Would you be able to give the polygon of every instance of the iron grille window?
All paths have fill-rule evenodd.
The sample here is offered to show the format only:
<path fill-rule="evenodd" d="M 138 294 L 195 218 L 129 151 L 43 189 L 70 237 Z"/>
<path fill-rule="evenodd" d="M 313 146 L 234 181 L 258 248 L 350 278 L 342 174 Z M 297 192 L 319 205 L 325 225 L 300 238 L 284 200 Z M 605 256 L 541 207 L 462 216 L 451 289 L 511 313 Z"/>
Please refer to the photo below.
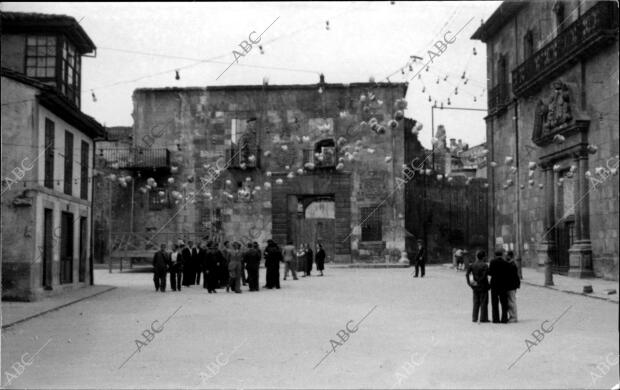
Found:
<path fill-rule="evenodd" d="M 81 199 L 88 200 L 88 185 L 89 177 L 88 179 L 89 163 L 89 144 L 85 141 L 81 141 L 81 156 L 80 189 L 80 195 Z"/>
<path fill-rule="evenodd" d="M 26 76 L 53 80 L 56 75 L 56 46 L 57 42 L 55 36 L 28 36 L 26 44 Z"/>
<path fill-rule="evenodd" d="M 149 193 L 149 210 L 154 211 L 161 210 L 170 206 L 170 202 L 169 197 L 168 190 L 164 188 L 153 188 Z"/>
<path fill-rule="evenodd" d="M 54 186 L 53 180 L 54 170 L 54 140 L 55 126 L 54 122 L 47 118 L 45 120 L 45 146 L 44 175 L 44 186 L 53 190 Z"/>
<path fill-rule="evenodd" d="M 73 134 L 68 131 L 65 131 L 65 151 L 64 156 L 65 160 L 64 171 L 64 193 L 68 195 L 72 195 L 73 168 Z"/>
<path fill-rule="evenodd" d="M 365 207 L 360 209 L 360 213 L 361 219 L 360 223 L 361 225 L 361 241 L 382 241 L 382 222 L 381 224 L 382 209 L 379 207 Z"/>

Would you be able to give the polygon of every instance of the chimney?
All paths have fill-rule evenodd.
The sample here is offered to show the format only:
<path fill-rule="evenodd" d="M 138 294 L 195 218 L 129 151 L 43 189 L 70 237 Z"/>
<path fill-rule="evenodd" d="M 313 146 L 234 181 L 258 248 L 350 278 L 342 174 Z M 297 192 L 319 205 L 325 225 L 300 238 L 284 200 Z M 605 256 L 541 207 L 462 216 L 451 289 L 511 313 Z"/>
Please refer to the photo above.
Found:
<path fill-rule="evenodd" d="M 321 84 L 325 84 L 325 78 L 324 74 L 321 73 L 320 75 L 320 79 L 319 83 Z"/>
<path fill-rule="evenodd" d="M 455 148 L 456 146 L 456 139 L 452 138 L 450 140 L 450 148 Z"/>

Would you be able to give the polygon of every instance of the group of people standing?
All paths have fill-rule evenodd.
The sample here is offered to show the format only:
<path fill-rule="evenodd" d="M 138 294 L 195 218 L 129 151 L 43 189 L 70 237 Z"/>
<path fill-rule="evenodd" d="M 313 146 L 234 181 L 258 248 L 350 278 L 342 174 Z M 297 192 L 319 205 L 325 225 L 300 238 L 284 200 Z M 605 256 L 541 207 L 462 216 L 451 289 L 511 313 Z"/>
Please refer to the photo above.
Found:
<path fill-rule="evenodd" d="M 467 284 L 473 289 L 473 310 L 472 321 L 488 322 L 488 292 L 491 291 L 492 323 L 500 323 L 517 322 L 517 312 L 516 291 L 520 286 L 520 278 L 518 266 L 514 258 L 514 254 L 511 250 L 505 254 L 502 248 L 495 251 L 494 258 L 487 264 L 485 251 L 477 251 L 475 261 L 468 269 L 466 273 Z M 500 304 L 501 306 L 501 318 L 500 315 Z"/>
<path fill-rule="evenodd" d="M 210 293 L 216 293 L 216 288 L 226 288 L 227 292 L 241 293 L 241 285 L 249 285 L 249 291 L 259 291 L 259 271 L 261 259 L 265 257 L 266 279 L 265 289 L 280 288 L 279 281 L 279 269 L 281 261 L 285 263 L 285 280 L 289 270 L 293 271 L 293 278 L 298 279 L 292 264 L 294 255 L 301 256 L 305 259 L 305 276 L 310 276 L 313 262 L 313 253 L 308 244 L 302 245 L 300 251 L 296 251 L 291 242 L 281 250 L 273 240 L 268 240 L 267 246 L 262 254 L 257 242 L 248 243 L 243 251 L 240 242 L 224 242 L 221 247 L 211 241 L 194 246 L 192 240 L 186 245 L 181 241 L 173 247 L 172 252 L 167 252 L 167 244 L 162 244 L 159 251 L 155 253 L 153 258 L 154 282 L 156 291 L 166 292 L 166 275 L 169 274 L 172 291 L 181 291 L 182 286 L 189 287 L 193 285 L 200 285 L 201 273 L 203 280 L 203 286 Z M 316 265 L 322 276 L 326 254 L 321 244 L 317 243 Z"/>

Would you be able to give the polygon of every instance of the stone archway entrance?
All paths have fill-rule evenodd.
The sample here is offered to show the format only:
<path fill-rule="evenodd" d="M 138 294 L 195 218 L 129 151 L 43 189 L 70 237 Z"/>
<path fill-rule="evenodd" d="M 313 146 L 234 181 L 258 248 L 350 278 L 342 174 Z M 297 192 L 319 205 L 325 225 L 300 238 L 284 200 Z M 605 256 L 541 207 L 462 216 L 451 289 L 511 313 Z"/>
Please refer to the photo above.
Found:
<path fill-rule="evenodd" d="M 309 243 L 316 254 L 315 242 L 320 242 L 326 251 L 328 259 L 334 255 L 335 245 L 335 203 L 333 194 L 326 196 L 296 196 L 297 200 L 297 217 L 294 224 L 295 238 L 295 244 L 298 246 L 303 243 Z"/>

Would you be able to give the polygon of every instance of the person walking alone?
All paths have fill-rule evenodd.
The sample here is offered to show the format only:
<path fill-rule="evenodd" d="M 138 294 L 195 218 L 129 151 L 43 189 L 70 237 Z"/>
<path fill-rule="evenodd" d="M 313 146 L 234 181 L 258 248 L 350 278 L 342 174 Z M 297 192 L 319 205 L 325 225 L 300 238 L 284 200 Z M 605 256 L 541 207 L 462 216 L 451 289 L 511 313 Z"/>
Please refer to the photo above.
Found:
<path fill-rule="evenodd" d="M 486 252 L 481 250 L 476 253 L 476 260 L 468 269 L 466 273 L 466 278 L 468 285 L 473 289 L 473 305 L 472 322 L 478 322 L 478 317 L 481 323 L 488 323 L 488 291 L 490 287 L 488 280 L 488 266 L 486 262 Z"/>
<path fill-rule="evenodd" d="M 425 277 L 425 261 L 426 251 L 423 245 L 423 241 L 419 238 L 417 241 L 417 251 L 415 257 L 415 272 L 414 277 L 418 277 L 419 272 L 421 269 L 421 277 Z"/>
<path fill-rule="evenodd" d="M 266 273 L 266 283 L 264 288 L 271 289 L 273 288 L 280 289 L 279 271 L 280 263 L 283 259 L 281 250 L 275 242 L 271 238 L 267 242 L 267 246 L 264 252 Z"/>
<path fill-rule="evenodd" d="M 167 268 L 169 265 L 169 257 L 166 251 L 166 244 L 160 244 L 160 250 L 155 253 L 153 258 L 154 282 L 156 291 L 165 292 L 166 288 L 166 278 Z"/>
<path fill-rule="evenodd" d="M 282 254 L 285 265 L 284 277 L 283 280 L 286 280 L 290 269 L 294 280 L 298 280 L 296 272 L 292 264 L 295 258 L 296 254 L 295 248 L 292 241 L 288 241 L 282 250 Z"/>
<path fill-rule="evenodd" d="M 317 271 L 321 272 L 319 276 L 324 276 L 323 272 L 324 268 L 324 262 L 326 257 L 326 253 L 322 245 L 323 244 L 321 244 L 317 242 L 316 264 Z"/>

